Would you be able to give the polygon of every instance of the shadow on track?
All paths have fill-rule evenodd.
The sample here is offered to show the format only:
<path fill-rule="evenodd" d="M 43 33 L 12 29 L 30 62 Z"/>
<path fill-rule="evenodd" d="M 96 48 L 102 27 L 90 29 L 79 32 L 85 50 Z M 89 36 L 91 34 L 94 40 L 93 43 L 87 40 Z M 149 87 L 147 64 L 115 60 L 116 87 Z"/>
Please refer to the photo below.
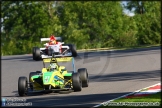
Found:
<path fill-rule="evenodd" d="M 32 102 L 32 105 L 35 106 L 44 106 L 48 107 L 51 106 L 60 107 L 58 106 L 67 107 L 92 107 L 103 102 L 113 99 L 126 94 L 131 93 L 129 92 L 125 92 L 121 93 L 111 93 L 99 94 L 95 94 L 81 95 L 69 96 L 71 95 L 61 96 L 61 94 L 57 95 L 51 95 L 47 97 L 38 98 L 34 97 L 30 98 L 32 99 L 27 99 L 27 102 Z"/>
<path fill-rule="evenodd" d="M 159 78 L 159 80 L 160 82 L 160 78 L 159 77 L 161 76 L 161 70 L 153 70 L 151 71 L 134 72 L 123 72 L 111 74 L 106 74 L 105 76 L 105 74 L 101 76 L 99 74 L 98 76 L 96 75 L 92 76 L 94 75 L 91 75 L 89 76 L 90 82 L 111 82 L 118 81 L 122 81 L 129 80 L 127 81 L 132 80 L 151 80 L 151 79 L 155 81 L 155 78 Z"/>
<path fill-rule="evenodd" d="M 58 106 L 67 107 L 91 107 L 101 103 L 107 101 L 111 99 L 113 99 L 126 94 L 130 93 L 131 92 L 117 93 L 113 93 L 95 94 L 81 95 L 77 95 L 77 91 L 76 93 L 75 91 L 76 95 L 70 95 L 71 93 L 66 95 L 66 96 L 61 94 L 55 93 L 46 94 L 38 93 L 34 93 L 36 94 L 25 96 L 28 97 L 32 97 L 29 99 L 27 99 L 27 102 L 32 102 L 32 105 L 35 106 L 47 106 L 45 107 L 51 106 L 60 107 Z M 159 78 L 159 82 L 160 80 L 159 76 L 161 75 L 161 70 L 154 70 L 152 71 L 132 72 L 118 73 L 106 75 L 103 75 L 99 77 L 93 77 L 91 74 L 89 78 L 90 80 L 90 82 L 100 82 L 121 81 L 128 80 L 126 81 L 133 80 L 148 80 L 152 79 L 155 81 L 154 77 L 155 78 Z M 2 96 L 5 97 L 19 97 L 18 95 L 16 96 Z M 17 93 L 17 91 L 12 91 L 15 93 Z M 39 97 L 40 96 L 42 97 Z"/>
<path fill-rule="evenodd" d="M 97 75 L 94 76 L 90 74 L 89 77 L 89 81 L 92 82 L 107 82 L 122 81 L 137 80 L 143 81 L 145 80 L 149 80 L 149 81 L 151 80 L 156 81 L 154 80 L 160 81 L 159 75 L 160 77 L 161 73 L 161 70 L 151 70 L 153 71 L 149 71 L 135 72 L 126 72 L 111 74 L 104 75 L 100 76 L 95 76 Z M 39 93 L 32 93 L 28 94 L 28 96 L 32 96 L 43 95 L 47 95 L 49 94 Z M 18 96 L 18 92 L 16 91 L 14 91 L 12 92 L 16 94 L 12 97 Z M 57 94 L 59 93 L 52 93 L 56 95 Z"/>
<path fill-rule="evenodd" d="M 44 92 L 36 92 L 34 93 L 29 93 L 25 96 L 24 97 L 36 96 L 49 95 L 59 95 L 59 93 L 57 92 L 46 93 Z M 21 97 L 18 95 L 18 91 L 14 91 L 11 93 L 15 93 L 15 95 L 7 96 L 3 96 L 6 97 Z M 68 94 L 70 93 L 65 93 Z"/>

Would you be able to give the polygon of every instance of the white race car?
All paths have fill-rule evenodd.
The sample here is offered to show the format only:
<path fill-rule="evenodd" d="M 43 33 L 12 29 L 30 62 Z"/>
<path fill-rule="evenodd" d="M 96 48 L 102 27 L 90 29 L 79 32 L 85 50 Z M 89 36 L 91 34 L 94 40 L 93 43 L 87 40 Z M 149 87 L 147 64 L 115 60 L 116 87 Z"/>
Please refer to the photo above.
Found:
<path fill-rule="evenodd" d="M 33 47 L 33 53 L 32 51 L 33 55 L 33 60 L 41 60 L 42 58 L 46 58 L 47 56 L 47 58 L 53 54 L 61 56 L 71 56 L 76 57 L 77 55 L 76 47 L 72 44 L 64 44 L 64 42 L 62 42 L 62 38 L 60 37 L 55 37 L 57 42 L 58 43 L 54 45 L 50 45 L 47 43 L 45 43 L 43 48 L 35 47 Z M 51 39 L 49 38 L 41 38 L 41 42 L 44 41 L 48 41 Z"/>

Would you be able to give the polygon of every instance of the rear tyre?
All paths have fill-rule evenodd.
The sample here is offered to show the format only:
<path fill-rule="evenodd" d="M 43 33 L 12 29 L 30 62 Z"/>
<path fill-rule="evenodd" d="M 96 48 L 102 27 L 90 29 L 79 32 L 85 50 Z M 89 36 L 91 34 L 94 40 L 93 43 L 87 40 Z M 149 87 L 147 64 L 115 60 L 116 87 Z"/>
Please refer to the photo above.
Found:
<path fill-rule="evenodd" d="M 52 56 L 53 50 L 50 46 L 48 49 L 48 56 Z"/>
<path fill-rule="evenodd" d="M 80 78 L 79 73 L 73 73 L 72 76 L 72 83 L 73 89 L 75 92 L 83 90 L 82 89 L 82 83 Z"/>
<path fill-rule="evenodd" d="M 40 48 L 36 47 L 33 47 L 33 60 L 36 60 L 37 61 L 41 59 Z"/>
<path fill-rule="evenodd" d="M 72 56 L 74 57 L 78 57 L 76 56 L 78 55 L 76 50 L 76 46 L 72 44 L 68 44 L 69 47 L 71 52 L 72 52 Z"/>
<path fill-rule="evenodd" d="M 81 68 L 79 69 L 78 70 L 78 74 L 79 72 L 82 83 L 82 87 L 88 87 L 89 84 L 88 73 L 86 68 Z"/>
<path fill-rule="evenodd" d="M 33 59 L 34 60 L 36 60 L 35 52 L 35 48 L 34 46 L 32 51 Z"/>
<path fill-rule="evenodd" d="M 18 92 L 19 96 L 25 96 L 27 93 L 28 89 L 28 85 L 26 84 L 28 84 L 27 79 L 26 77 L 19 77 L 18 82 Z"/>

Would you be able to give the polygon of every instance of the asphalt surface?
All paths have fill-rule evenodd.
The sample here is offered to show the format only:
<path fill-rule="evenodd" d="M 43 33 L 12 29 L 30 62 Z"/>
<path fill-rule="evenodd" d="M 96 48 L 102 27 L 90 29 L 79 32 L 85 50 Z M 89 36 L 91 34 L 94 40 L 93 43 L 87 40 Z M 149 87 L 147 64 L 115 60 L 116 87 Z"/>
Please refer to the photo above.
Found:
<path fill-rule="evenodd" d="M 135 49 L 131 50 L 113 51 L 87 52 L 89 53 L 83 52 L 78 54 L 80 55 L 75 59 L 76 69 L 84 67 L 88 69 L 90 82 L 88 88 L 83 88 L 81 92 L 74 92 L 67 94 L 60 94 L 56 93 L 46 94 L 38 94 L 21 97 L 26 99 L 27 101 L 32 103 L 32 106 L 62 106 L 66 107 L 71 106 L 80 107 L 84 106 L 91 107 L 114 98 L 116 98 L 123 95 L 140 89 L 160 82 L 161 70 L 161 47 L 153 47 L 151 48 Z M 2 84 L 1 93 L 2 97 L 13 98 L 20 98 L 17 94 L 18 85 L 18 78 L 21 76 L 25 76 L 28 78 L 30 72 L 36 71 L 41 69 L 43 65 L 42 61 L 33 61 L 31 55 L 17 55 L 13 56 L 1 56 L 1 79 Z M 67 69 L 71 69 L 71 63 L 63 63 L 61 64 L 67 66 Z"/>

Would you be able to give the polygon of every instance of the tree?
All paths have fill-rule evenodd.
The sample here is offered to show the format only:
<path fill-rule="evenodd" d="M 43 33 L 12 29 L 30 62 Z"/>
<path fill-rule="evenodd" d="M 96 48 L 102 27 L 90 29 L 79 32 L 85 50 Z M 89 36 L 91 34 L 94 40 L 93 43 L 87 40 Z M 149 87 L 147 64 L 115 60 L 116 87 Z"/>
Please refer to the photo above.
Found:
<path fill-rule="evenodd" d="M 160 1 L 129 1 L 128 3 L 127 1 L 127 6 L 125 6 L 127 9 L 132 10 L 134 7 L 135 11 L 134 9 L 135 14 L 134 18 L 136 19 L 136 23 L 138 27 L 138 32 L 137 34 L 138 42 L 140 45 L 147 44 L 160 44 L 161 42 L 161 38 L 160 34 L 161 30 L 160 19 L 161 21 L 160 8 Z"/>
<path fill-rule="evenodd" d="M 7 48 L 9 49 L 13 48 L 13 52 L 10 54 L 22 53 L 27 52 L 31 52 L 31 48 L 36 45 L 40 46 L 40 38 L 49 36 L 51 33 L 60 31 L 56 28 L 60 28 L 59 27 L 57 24 L 59 23 L 55 12 L 55 8 L 56 7 L 52 6 L 54 2 L 40 2 L 22 1 L 24 2 L 17 1 L 13 2 L 9 1 L 3 1 L 2 4 L 2 11 L 1 15 L 3 19 L 4 18 L 3 24 L 4 26 L 4 30 L 5 34 L 3 38 L 7 38 L 6 39 L 4 46 L 5 47 L 6 46 L 7 47 L 10 42 L 12 46 Z"/>

